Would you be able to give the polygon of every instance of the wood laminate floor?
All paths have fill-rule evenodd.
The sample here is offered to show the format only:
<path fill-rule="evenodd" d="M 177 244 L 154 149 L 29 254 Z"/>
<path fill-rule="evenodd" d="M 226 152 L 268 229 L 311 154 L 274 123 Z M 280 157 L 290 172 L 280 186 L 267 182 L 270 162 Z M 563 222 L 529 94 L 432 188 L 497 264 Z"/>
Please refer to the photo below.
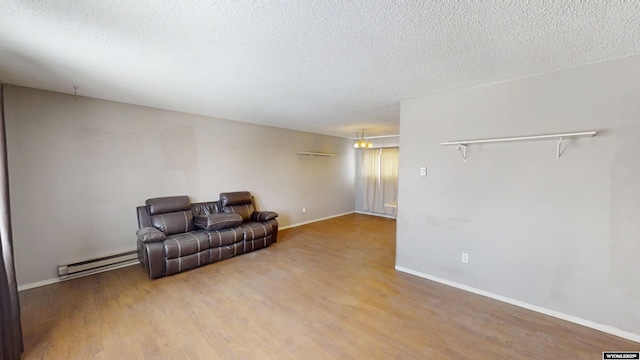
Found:
<path fill-rule="evenodd" d="M 602 350 L 640 350 L 639 344 L 394 270 L 395 244 L 395 220 L 358 214 L 353 214 L 282 231 L 279 242 L 268 248 L 158 280 L 149 280 L 141 267 L 135 266 L 20 292 L 25 348 L 24 359 L 401 359 L 602 359 Z"/>

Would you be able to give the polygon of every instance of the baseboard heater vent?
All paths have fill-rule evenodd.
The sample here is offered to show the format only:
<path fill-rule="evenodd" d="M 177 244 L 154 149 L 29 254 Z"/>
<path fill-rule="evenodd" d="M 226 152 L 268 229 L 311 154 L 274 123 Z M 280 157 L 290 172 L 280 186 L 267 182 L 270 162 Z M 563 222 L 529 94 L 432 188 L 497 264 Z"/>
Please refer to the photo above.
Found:
<path fill-rule="evenodd" d="M 137 256 L 137 250 L 123 253 L 94 259 L 65 265 L 58 266 L 58 272 L 60 280 L 85 276 L 140 263 Z"/>

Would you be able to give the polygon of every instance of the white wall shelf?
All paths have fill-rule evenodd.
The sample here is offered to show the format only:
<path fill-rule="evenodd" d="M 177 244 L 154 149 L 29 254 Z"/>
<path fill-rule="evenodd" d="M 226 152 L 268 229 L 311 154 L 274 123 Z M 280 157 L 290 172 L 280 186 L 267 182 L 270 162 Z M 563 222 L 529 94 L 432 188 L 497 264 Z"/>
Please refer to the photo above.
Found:
<path fill-rule="evenodd" d="M 297 154 L 303 156 L 317 156 L 330 157 L 334 157 L 338 155 L 334 153 L 312 152 L 308 151 L 307 151 L 302 151 L 297 153 Z"/>
<path fill-rule="evenodd" d="M 563 139 L 581 137 L 591 137 L 596 135 L 597 131 L 586 131 L 582 132 L 563 133 L 540 135 L 498 138 L 486 139 L 464 140 L 444 142 L 440 145 L 448 146 L 453 145 L 457 145 L 457 148 L 462 154 L 464 161 L 466 161 L 466 150 L 468 145 L 473 144 L 489 143 L 512 142 L 535 140 L 541 140 L 556 139 L 557 148 L 556 149 L 556 158 L 559 159 L 562 153 L 561 148 Z"/>

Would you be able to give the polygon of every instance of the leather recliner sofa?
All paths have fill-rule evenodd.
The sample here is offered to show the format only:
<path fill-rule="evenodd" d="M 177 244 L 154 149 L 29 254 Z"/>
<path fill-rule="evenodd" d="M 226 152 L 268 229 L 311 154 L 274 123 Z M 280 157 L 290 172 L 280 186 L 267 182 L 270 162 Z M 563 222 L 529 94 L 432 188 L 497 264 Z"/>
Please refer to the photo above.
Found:
<path fill-rule="evenodd" d="M 191 203 L 188 196 L 161 197 L 146 200 L 146 205 L 137 207 L 138 222 L 137 239 L 138 258 L 147 272 L 149 277 L 153 279 L 174 274 L 255 250 L 267 247 L 277 241 L 278 224 L 277 219 L 278 214 L 271 211 L 256 211 L 252 196 L 249 192 L 221 193 L 219 201 Z"/>

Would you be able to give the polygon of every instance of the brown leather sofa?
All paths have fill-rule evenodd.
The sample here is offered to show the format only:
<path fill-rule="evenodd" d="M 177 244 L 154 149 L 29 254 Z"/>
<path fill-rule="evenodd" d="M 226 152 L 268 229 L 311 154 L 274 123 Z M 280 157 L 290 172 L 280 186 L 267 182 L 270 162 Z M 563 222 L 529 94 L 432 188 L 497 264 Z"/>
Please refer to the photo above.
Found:
<path fill-rule="evenodd" d="M 190 203 L 188 196 L 161 197 L 146 200 L 146 205 L 137 207 L 138 222 L 137 239 L 138 257 L 148 274 L 153 279 L 177 273 L 262 248 L 264 248 L 277 241 L 278 224 L 277 219 L 278 214 L 270 211 L 256 211 L 253 199 L 249 192 L 220 193 L 220 200 L 211 202 Z"/>

